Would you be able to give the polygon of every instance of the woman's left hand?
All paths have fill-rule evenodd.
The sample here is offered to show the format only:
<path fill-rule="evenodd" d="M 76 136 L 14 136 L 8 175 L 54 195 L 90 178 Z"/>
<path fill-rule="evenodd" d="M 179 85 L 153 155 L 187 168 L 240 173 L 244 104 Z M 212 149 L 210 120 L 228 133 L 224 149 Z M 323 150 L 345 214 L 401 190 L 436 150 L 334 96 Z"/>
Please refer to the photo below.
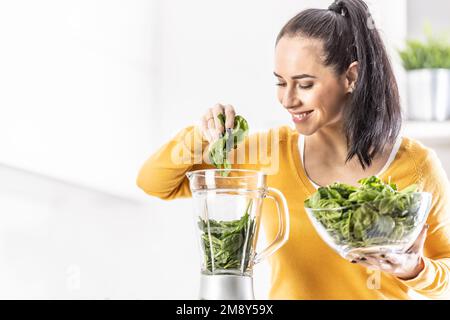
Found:
<path fill-rule="evenodd" d="M 429 225 L 425 225 L 413 245 L 404 253 L 370 254 L 350 261 L 353 263 L 358 263 L 367 267 L 377 269 L 397 277 L 403 280 L 407 280 L 415 278 L 424 268 L 423 253 L 423 249 L 426 238 Z"/>

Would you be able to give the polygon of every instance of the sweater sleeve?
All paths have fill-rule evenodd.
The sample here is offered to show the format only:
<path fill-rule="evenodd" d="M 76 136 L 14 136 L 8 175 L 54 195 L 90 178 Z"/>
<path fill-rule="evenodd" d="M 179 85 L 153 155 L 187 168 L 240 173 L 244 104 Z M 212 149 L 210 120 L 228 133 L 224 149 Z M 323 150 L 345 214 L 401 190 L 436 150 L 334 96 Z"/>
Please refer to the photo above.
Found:
<path fill-rule="evenodd" d="M 425 156 L 417 158 L 421 163 L 417 162 L 419 170 L 420 184 L 422 190 L 432 194 L 432 206 L 427 221 L 429 227 L 424 247 L 424 268 L 419 275 L 412 279 L 408 280 L 402 282 L 415 291 L 429 298 L 440 299 L 449 299 L 450 257 L 450 184 L 447 176 L 437 156 L 434 151 L 428 150 Z"/>
<path fill-rule="evenodd" d="M 169 200 L 191 196 L 191 192 L 189 188 L 189 180 L 185 175 L 188 171 L 212 168 L 214 167 L 205 161 L 206 153 L 208 145 L 208 141 L 203 138 L 199 128 L 196 126 L 189 126 L 180 131 L 169 141 L 163 145 L 146 160 L 139 172 L 136 182 L 138 187 L 142 189 L 146 194 L 165 200 Z"/>

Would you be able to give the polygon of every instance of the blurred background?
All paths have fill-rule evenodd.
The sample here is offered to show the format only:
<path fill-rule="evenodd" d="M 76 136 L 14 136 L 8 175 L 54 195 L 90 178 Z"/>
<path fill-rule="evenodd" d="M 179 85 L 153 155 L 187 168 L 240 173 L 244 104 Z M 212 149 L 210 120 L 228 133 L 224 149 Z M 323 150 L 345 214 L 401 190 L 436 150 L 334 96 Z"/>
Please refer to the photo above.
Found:
<path fill-rule="evenodd" d="M 199 260 L 190 199 L 165 202 L 145 195 L 135 184 L 136 175 L 143 162 L 160 146 L 183 128 L 196 123 L 205 110 L 218 102 L 233 104 L 238 112 L 246 117 L 254 131 L 292 122 L 275 99 L 275 80 L 272 75 L 274 40 L 283 24 L 300 10 L 310 7 L 327 8 L 331 1 L 253 0 L 239 1 L 183 0 L 20 0 L 12 1 L 0 0 L 0 299 L 197 299 Z M 450 2 L 442 0 L 373 0 L 368 3 L 390 53 L 399 84 L 405 116 L 404 134 L 418 139 L 437 152 L 446 169 L 450 174 L 450 116 L 447 112 L 449 77 L 446 62 L 429 63 L 414 60 L 417 46 L 407 44 L 406 39 L 428 40 L 424 25 L 434 35 L 449 31 L 448 17 Z M 266 299 L 269 286 L 269 268 L 264 262 L 255 268 L 256 298 Z M 414 95 L 418 87 L 423 89 L 418 97 Z"/>

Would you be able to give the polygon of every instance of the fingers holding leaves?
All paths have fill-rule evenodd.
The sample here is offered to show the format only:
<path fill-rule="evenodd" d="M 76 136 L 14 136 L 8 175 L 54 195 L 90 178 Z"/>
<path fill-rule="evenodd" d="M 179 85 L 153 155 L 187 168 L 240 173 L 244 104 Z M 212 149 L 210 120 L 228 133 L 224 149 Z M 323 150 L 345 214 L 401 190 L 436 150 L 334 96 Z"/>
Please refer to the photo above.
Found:
<path fill-rule="evenodd" d="M 236 148 L 238 143 L 244 140 L 245 137 L 248 133 L 248 123 L 243 117 L 239 116 L 234 116 L 234 110 L 230 109 L 231 106 L 224 110 L 233 117 L 233 124 L 231 128 L 227 128 L 226 132 L 210 147 L 209 158 L 211 162 L 216 168 L 223 169 L 231 169 L 231 164 L 228 159 L 228 155 L 231 150 Z M 227 126 L 229 119 L 222 113 L 217 113 L 217 119 L 222 127 L 222 128 Z M 223 174 L 227 174 L 224 171 Z"/>
<path fill-rule="evenodd" d="M 225 128 L 228 129 L 232 129 L 234 128 L 235 118 L 235 111 L 232 105 L 225 105 L 224 109 L 225 113 L 225 120 L 226 118 L 225 124 Z"/>
<path fill-rule="evenodd" d="M 202 132 L 206 139 L 211 143 L 213 139 L 213 137 L 210 130 L 214 123 L 212 111 L 211 109 L 208 109 L 201 119 L 201 126 Z"/>
<path fill-rule="evenodd" d="M 223 133 L 225 129 L 223 124 L 220 120 L 219 115 L 224 114 L 224 106 L 220 104 L 217 104 L 211 109 L 214 121 L 214 136 L 215 140 L 219 139 Z"/>

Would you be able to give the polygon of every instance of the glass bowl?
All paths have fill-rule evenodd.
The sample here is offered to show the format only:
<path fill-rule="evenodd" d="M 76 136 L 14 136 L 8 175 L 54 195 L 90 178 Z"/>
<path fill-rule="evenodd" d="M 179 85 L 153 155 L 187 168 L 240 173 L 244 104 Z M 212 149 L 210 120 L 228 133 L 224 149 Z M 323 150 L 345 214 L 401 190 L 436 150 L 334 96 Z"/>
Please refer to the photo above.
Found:
<path fill-rule="evenodd" d="M 326 208 L 314 209 L 305 207 L 305 211 L 319 235 L 328 245 L 344 258 L 351 260 L 361 258 L 367 255 L 394 252 L 398 253 L 407 251 L 417 238 L 425 223 L 431 206 L 431 194 L 426 192 L 417 192 L 408 194 L 404 201 L 400 204 L 387 203 L 388 199 L 383 199 L 345 207 L 335 208 Z"/>

